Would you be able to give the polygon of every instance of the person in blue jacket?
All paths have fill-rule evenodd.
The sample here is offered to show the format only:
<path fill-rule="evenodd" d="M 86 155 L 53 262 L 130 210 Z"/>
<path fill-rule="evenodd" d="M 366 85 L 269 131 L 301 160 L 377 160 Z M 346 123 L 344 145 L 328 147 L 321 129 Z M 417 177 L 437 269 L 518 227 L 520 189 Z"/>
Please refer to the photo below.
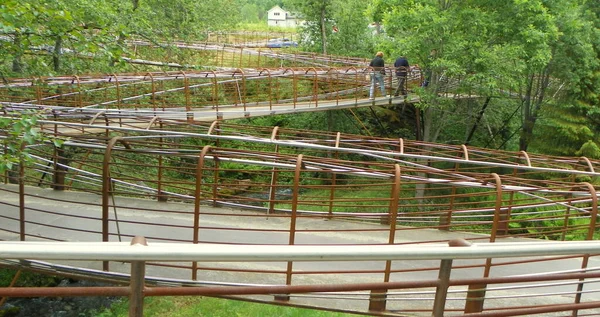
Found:
<path fill-rule="evenodd" d="M 407 59 L 405 56 L 401 56 L 395 60 L 394 66 L 396 74 L 398 81 L 398 86 L 394 92 L 394 96 L 399 96 L 400 94 L 404 96 L 407 94 L 406 89 L 406 80 L 409 68 L 409 64 Z"/>

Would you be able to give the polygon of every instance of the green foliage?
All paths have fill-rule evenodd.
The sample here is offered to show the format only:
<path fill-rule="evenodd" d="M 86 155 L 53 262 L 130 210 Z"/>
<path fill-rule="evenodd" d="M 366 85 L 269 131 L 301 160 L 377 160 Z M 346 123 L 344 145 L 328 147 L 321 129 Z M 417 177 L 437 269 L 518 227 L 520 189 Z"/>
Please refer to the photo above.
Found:
<path fill-rule="evenodd" d="M 26 146 L 45 141 L 52 141 L 56 147 L 60 147 L 64 141 L 57 139 L 52 139 L 42 136 L 36 127 L 37 122 L 42 114 L 35 112 L 25 112 L 14 116 L 0 117 L 0 137 L 3 137 L 3 147 L 0 157 L 0 173 L 12 169 L 18 165 L 21 160 L 26 161 L 30 158 L 29 153 Z"/>
<path fill-rule="evenodd" d="M 54 276 L 39 274 L 31 272 L 26 271 L 22 271 L 16 282 L 15 287 L 51 287 L 56 286 L 61 282 L 62 278 Z M 0 268 L 0 287 L 6 287 L 10 286 L 11 282 L 17 273 L 17 271 L 13 269 L 5 268 Z"/>
<path fill-rule="evenodd" d="M 246 302 L 205 297 L 180 296 L 182 297 L 158 297 L 146 298 L 144 302 L 144 316 L 151 317 L 155 316 L 168 317 L 205 316 L 218 317 L 243 316 L 264 316 L 313 317 L 331 317 L 356 316 L 356 315 L 315 310 Z M 107 310 L 98 314 L 97 317 L 116 317 L 127 316 L 128 312 L 128 300 L 123 300 Z"/>

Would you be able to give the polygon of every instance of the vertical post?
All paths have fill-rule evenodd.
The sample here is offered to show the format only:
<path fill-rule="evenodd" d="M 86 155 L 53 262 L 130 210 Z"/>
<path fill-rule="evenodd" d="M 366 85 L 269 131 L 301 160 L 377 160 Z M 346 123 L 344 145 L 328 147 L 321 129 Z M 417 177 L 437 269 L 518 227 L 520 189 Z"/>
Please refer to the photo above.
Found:
<path fill-rule="evenodd" d="M 438 278 L 438 284 L 436 288 L 436 291 L 433 308 L 433 312 L 432 316 L 437 317 L 443 317 L 449 284 L 449 282 L 453 259 L 442 259 L 441 261 Z"/>
<path fill-rule="evenodd" d="M 19 190 L 19 207 L 20 229 L 20 241 L 25 241 L 25 200 L 24 177 L 24 169 L 23 154 L 19 154 L 19 174 L 18 178 Z"/>
<path fill-rule="evenodd" d="M 369 303 L 369 311 L 385 311 L 386 308 L 387 290 L 372 290 L 370 294 Z"/>
<path fill-rule="evenodd" d="M 143 317 L 144 294 L 145 270 L 145 261 L 131 261 L 131 272 L 129 304 L 129 317 Z M 131 242 L 131 246 L 147 246 L 146 238 L 139 236 L 135 236 Z"/>
<path fill-rule="evenodd" d="M 387 221 L 389 222 L 390 227 L 388 244 L 393 245 L 395 244 L 395 237 L 400 193 L 401 185 L 401 170 L 399 164 L 394 164 L 394 177 L 392 187 Z M 384 311 L 386 308 L 386 297 L 387 290 L 383 290 L 379 292 L 372 292 L 371 299 L 369 305 L 369 309 L 373 308 L 379 311 Z M 387 260 L 386 262 L 384 274 L 384 282 L 386 283 L 390 281 L 392 260 Z"/>
<path fill-rule="evenodd" d="M 199 157 L 196 169 L 196 177 L 194 207 L 193 235 L 193 243 L 198 245 L 199 241 L 199 227 L 200 205 L 202 190 L 202 182 L 204 163 L 206 154 L 211 150 L 211 146 L 207 144 L 202 150 Z M 192 264 L 192 280 L 197 280 L 197 262 L 194 261 Z"/>
<path fill-rule="evenodd" d="M 296 222 L 297 218 L 298 200 L 299 191 L 300 175 L 302 170 L 303 162 L 303 156 L 301 153 L 297 158 L 294 176 L 294 181 L 292 197 L 292 203 L 290 224 L 289 239 L 289 245 L 294 245 L 295 243 Z M 291 285 L 292 281 L 293 269 L 293 261 L 288 261 L 287 265 L 286 276 L 286 285 Z M 290 298 L 288 294 L 284 295 L 279 295 L 274 298 L 280 300 L 289 301 Z"/>
<path fill-rule="evenodd" d="M 158 179 L 157 186 L 157 200 L 160 202 L 164 202 L 168 201 L 168 195 L 163 192 L 162 178 L 163 174 L 163 156 L 161 153 L 158 158 L 158 166 L 157 175 Z M 161 137 L 159 138 L 160 148 L 164 148 L 164 139 Z M 162 131 L 163 122 L 162 121 L 160 121 L 160 125 Z"/>
<path fill-rule="evenodd" d="M 53 162 L 54 168 L 54 174 L 52 188 L 55 190 L 65 190 L 65 176 L 67 168 L 60 165 L 67 165 L 68 161 L 65 157 L 65 152 L 63 148 L 54 147 L 54 158 Z"/>
<path fill-rule="evenodd" d="M 447 297 L 453 260 L 451 259 L 442 259 L 440 264 L 440 268 L 438 278 L 438 284 L 436 288 L 436 293 L 433 308 L 433 317 L 443 317 L 445 309 L 445 305 Z M 456 239 L 448 241 L 449 247 L 468 247 L 472 245 L 469 242 L 463 239 Z"/>
<path fill-rule="evenodd" d="M 269 207 L 267 211 L 267 214 L 274 212 L 275 201 L 276 195 L 276 187 L 278 175 L 277 167 L 273 166 L 272 168 L 270 184 L 269 189 Z M 277 126 L 273 128 L 271 136 L 271 141 L 278 140 L 278 133 L 279 127 Z M 279 152 L 279 146 L 280 145 L 276 144 L 274 149 L 277 156 Z"/>
<path fill-rule="evenodd" d="M 585 182 L 584 184 L 588 187 L 592 201 L 592 209 L 590 213 L 590 222 L 587 235 L 585 240 L 594 240 L 594 234 L 596 230 L 596 226 L 598 214 L 598 200 L 596 191 L 593 185 L 589 183 Z M 575 299 L 575 304 L 580 304 L 584 285 L 584 279 L 580 279 L 580 283 L 578 283 L 577 288 Z M 582 263 L 581 267 L 582 271 L 587 270 L 590 254 L 585 254 L 582 258 Z M 576 309 L 572 311 L 572 316 L 574 317 L 578 316 L 578 310 Z"/>
<path fill-rule="evenodd" d="M 464 313 L 469 313 L 482 312 L 484 303 L 487 284 L 476 284 L 474 285 L 469 285 L 469 288 L 465 305 Z M 495 242 L 500 220 L 501 220 L 502 194 L 502 185 L 500 177 L 496 173 L 492 173 L 492 177 L 495 179 L 496 187 L 496 197 L 494 218 L 492 226 L 492 231 L 490 237 L 490 244 Z M 487 258 L 484 269 L 484 277 L 487 278 L 490 274 L 492 262 L 492 258 Z"/>
<path fill-rule="evenodd" d="M 331 219 L 333 215 L 333 207 L 335 199 L 335 193 L 337 182 L 337 173 L 333 172 L 332 172 L 330 192 L 329 199 L 328 214 L 328 218 Z M 340 139 L 342 134 L 338 131 L 336 135 L 335 148 L 339 148 Z M 339 151 L 335 150 L 335 158 L 338 159 L 339 157 Z"/>
<path fill-rule="evenodd" d="M 109 169 L 112 150 L 117 141 L 121 138 L 119 137 L 113 137 L 109 142 L 106 149 L 103 162 L 102 179 L 102 242 L 109 242 L 109 217 L 110 201 L 109 196 L 113 195 L 112 194 L 111 189 L 112 188 L 111 183 L 112 182 Z M 103 271 L 109 271 L 109 265 L 108 261 L 103 261 Z"/>

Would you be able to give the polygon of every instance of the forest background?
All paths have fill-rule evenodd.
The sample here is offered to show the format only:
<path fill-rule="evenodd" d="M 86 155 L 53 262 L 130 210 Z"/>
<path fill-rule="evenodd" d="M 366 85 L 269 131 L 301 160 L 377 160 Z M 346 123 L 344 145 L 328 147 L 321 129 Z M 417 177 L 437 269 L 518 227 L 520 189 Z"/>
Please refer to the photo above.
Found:
<path fill-rule="evenodd" d="M 462 144 L 498 149 L 530 151 L 550 155 L 600 157 L 600 2 L 593 0 L 316 0 L 129 0 L 4 0 L 0 5 L 0 75 L 2 79 L 21 77 L 170 70 L 166 67 L 131 65 L 123 57 L 141 57 L 127 42 L 132 39 L 144 39 L 161 47 L 160 56 L 144 56 L 150 59 L 189 65 L 202 65 L 200 57 L 170 45 L 174 41 L 205 41 L 208 33 L 246 30 L 287 31 L 266 27 L 266 12 L 275 5 L 299 14 L 307 23 L 297 30 L 301 51 L 370 58 L 378 51 L 385 52 L 386 64 L 391 67 L 396 56 L 405 55 L 411 64 L 430 71 L 433 79 L 427 89 L 417 87 L 411 92 L 419 95 L 421 101 L 413 109 L 421 114 L 422 123 L 415 126 L 414 117 L 407 120 L 406 106 L 367 108 L 358 112 L 370 133 L 384 137 L 418 139 L 430 142 Z M 343 110 L 314 113 L 246 119 L 240 122 L 273 126 L 358 133 L 367 133 Z M 478 97 L 460 100 L 440 97 L 437 90 L 446 82 L 457 79 L 459 83 L 456 92 Z"/>

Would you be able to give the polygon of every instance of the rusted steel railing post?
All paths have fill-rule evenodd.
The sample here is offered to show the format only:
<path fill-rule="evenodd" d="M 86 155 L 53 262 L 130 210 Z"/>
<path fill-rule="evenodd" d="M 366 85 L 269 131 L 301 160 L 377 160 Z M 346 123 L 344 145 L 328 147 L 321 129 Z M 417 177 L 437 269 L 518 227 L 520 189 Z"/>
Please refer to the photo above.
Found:
<path fill-rule="evenodd" d="M 273 165 L 271 173 L 271 177 L 269 189 L 269 206 L 267 211 L 267 215 L 274 212 L 276 193 L 276 187 L 278 176 L 278 172 L 277 168 Z M 278 140 L 278 133 L 279 127 L 277 126 L 273 128 L 271 136 L 271 141 Z M 279 145 L 276 143 L 274 151 L 276 156 L 278 155 L 279 151 Z"/>
<path fill-rule="evenodd" d="M 114 77 L 115 81 L 116 94 L 117 100 L 117 109 L 121 110 L 121 104 L 122 100 L 120 87 L 120 83 L 116 74 L 112 74 L 112 77 Z"/>
<path fill-rule="evenodd" d="M 242 86 L 240 89 L 239 82 L 237 79 L 234 81 L 236 86 L 237 92 L 237 96 L 235 97 L 238 97 L 241 104 L 242 104 L 244 112 L 245 111 L 247 111 L 246 90 L 246 76 L 243 70 L 244 69 L 237 69 L 233 72 L 232 77 L 234 77 L 237 73 L 241 74 L 242 78 L 241 83 L 242 81 Z"/>
<path fill-rule="evenodd" d="M 110 199 L 109 199 L 112 194 L 112 182 L 110 174 L 110 161 L 114 145 L 119 141 L 120 137 L 113 137 L 109 142 L 106 148 L 103 162 L 102 177 L 102 242 L 109 242 L 109 219 Z M 103 261 L 103 270 L 108 272 L 109 268 L 109 261 Z"/>
<path fill-rule="evenodd" d="M 486 293 L 487 284 L 476 284 L 472 285 L 469 285 L 465 307 L 465 313 L 469 313 L 482 312 Z M 496 187 L 496 197 L 494 218 L 492 226 L 492 231 L 490 235 L 490 243 L 495 243 L 496 238 L 501 219 L 502 195 L 502 183 L 499 174 L 493 173 L 491 174 L 495 181 Z M 484 269 L 484 278 L 489 277 L 492 263 L 492 258 L 487 258 Z"/>
<path fill-rule="evenodd" d="M 438 284 L 436 288 L 436 293 L 433 306 L 433 312 L 432 316 L 437 317 L 443 317 L 444 314 L 451 273 L 453 260 L 451 259 L 442 259 L 440 265 L 438 277 Z M 461 239 L 450 240 L 448 244 L 451 247 L 467 247 L 472 245 L 465 240 Z"/>
<path fill-rule="evenodd" d="M 313 94 L 312 98 L 315 103 L 315 108 L 318 107 L 318 98 L 319 100 L 318 93 L 318 75 L 317 71 L 314 67 L 310 67 L 305 73 L 306 76 L 310 70 L 311 71 L 312 71 L 314 75 L 313 78 L 313 84 L 312 86 L 313 90 Z"/>
<path fill-rule="evenodd" d="M 592 202 L 591 210 L 590 215 L 590 222 L 587 235 L 585 240 L 594 240 L 594 235 L 596 231 L 596 227 L 598 214 L 598 200 L 596 191 L 593 185 L 589 183 L 585 182 L 583 184 L 588 188 Z M 581 303 L 581 300 L 585 279 L 580 279 L 580 283 L 578 283 L 577 288 L 575 299 L 575 304 Z M 582 256 L 582 260 L 581 271 L 586 271 L 587 270 L 590 254 L 585 254 Z M 576 309 L 572 311 L 572 316 L 574 317 L 578 316 L 578 310 Z"/>
<path fill-rule="evenodd" d="M 284 74 L 288 72 L 289 71 L 291 71 L 292 75 L 292 81 L 293 99 L 293 109 L 296 109 L 298 96 L 298 79 L 293 68 L 286 68 L 283 73 Z M 277 98 L 279 101 L 280 96 L 279 92 L 280 88 L 278 85 L 278 93 Z"/>
<path fill-rule="evenodd" d="M 189 79 L 184 71 L 179 71 L 179 73 L 183 76 L 184 90 L 185 104 L 186 118 L 188 122 L 193 122 L 193 113 L 191 113 L 190 89 L 189 80 Z"/>
<path fill-rule="evenodd" d="M 505 236 L 508 235 L 508 226 L 509 218 L 508 209 L 502 209 L 502 197 L 503 193 L 500 178 L 498 174 L 492 172 L 492 174 L 496 181 L 496 188 L 497 192 L 493 227 L 492 228 L 492 234 L 494 237 L 494 242 L 497 235 Z"/>
<path fill-rule="evenodd" d="M 145 261 L 131 261 L 130 285 L 129 308 L 129 317 L 143 317 L 145 275 Z M 135 236 L 131 242 L 131 246 L 147 246 L 146 238 L 139 236 Z"/>
<path fill-rule="evenodd" d="M 374 311 L 381 312 L 386 310 L 387 290 L 373 290 L 370 292 L 369 303 L 369 308 L 368 306 L 369 311 Z"/>
<path fill-rule="evenodd" d="M 303 155 L 301 154 L 297 156 L 297 160 L 294 175 L 294 179 L 292 195 L 291 217 L 290 222 L 289 241 L 289 245 L 294 245 L 295 243 L 296 224 L 297 220 L 298 201 L 300 178 L 301 173 L 303 165 Z M 292 281 L 293 269 L 293 261 L 288 261 L 287 265 L 286 276 L 286 285 L 291 285 Z M 280 300 L 287 301 L 290 299 L 289 294 L 276 295 L 275 299 Z"/>
<path fill-rule="evenodd" d="M 163 156 L 161 153 L 158 158 L 157 183 L 157 200 L 162 202 L 166 202 L 168 199 L 168 195 L 163 192 L 163 177 L 164 171 Z M 160 148 L 164 148 L 164 143 L 165 141 L 163 137 L 159 137 Z M 161 131 L 163 128 L 163 124 L 162 120 L 159 120 L 159 124 Z"/>
<path fill-rule="evenodd" d="M 355 106 L 358 103 L 359 87 L 363 87 L 362 83 L 362 79 L 359 79 L 358 74 L 358 70 L 354 67 L 352 66 L 345 70 L 346 74 L 351 71 L 354 72 L 354 96 Z M 362 75 L 360 76 L 364 78 L 364 76 Z"/>
<path fill-rule="evenodd" d="M 19 196 L 19 210 L 20 232 L 20 241 L 25 241 L 26 234 L 25 230 L 25 194 L 24 181 L 25 175 L 24 162 L 24 158 L 22 152 L 19 156 L 19 164 L 18 166 L 19 170 L 18 174 Z M 24 143 L 21 149 L 21 153 L 24 149 Z"/>
<path fill-rule="evenodd" d="M 330 190 L 329 200 L 328 213 L 328 217 L 330 220 L 333 216 L 333 209 L 335 198 L 335 194 L 337 182 L 337 173 L 333 172 L 332 171 Z M 341 136 L 341 132 L 337 132 L 336 136 L 335 147 L 337 150 L 339 147 L 340 140 Z M 336 150 L 334 154 L 336 159 L 340 158 L 339 157 L 339 151 Z"/>
<path fill-rule="evenodd" d="M 456 195 L 456 186 L 452 185 L 452 187 L 450 199 L 448 209 L 445 215 L 440 216 L 439 225 L 439 230 L 449 231 L 452 224 L 452 218 L 454 206 Z M 469 161 L 469 153 L 467 148 L 465 144 L 461 145 L 463 157 L 465 161 Z M 456 162 L 454 167 L 454 171 L 457 172 L 460 170 L 460 162 Z"/>
<path fill-rule="evenodd" d="M 155 112 L 156 110 L 156 88 L 154 78 L 152 73 L 150 72 L 149 72 L 144 76 L 144 80 L 146 80 L 146 76 L 148 76 L 150 77 L 151 85 L 151 96 L 150 103 L 152 104 L 152 108 Z"/>
<path fill-rule="evenodd" d="M 67 167 L 64 165 L 68 165 L 68 161 L 65 157 L 65 149 L 54 146 L 53 168 L 54 172 L 52 186 L 53 190 L 61 190 L 61 191 L 65 189 L 65 176 L 67 172 Z"/>
<path fill-rule="evenodd" d="M 261 69 L 259 73 L 259 76 L 262 76 L 262 73 L 265 72 L 267 73 L 268 79 L 268 94 L 269 106 L 269 110 L 272 110 L 272 99 L 273 101 L 272 92 L 272 77 L 270 71 L 271 70 L 264 68 L 266 69 Z"/>
<path fill-rule="evenodd" d="M 401 184 L 401 170 L 399 164 L 394 164 L 394 176 L 391 190 L 391 194 L 387 219 L 386 219 L 390 226 L 389 229 L 389 238 L 388 242 L 391 246 L 395 244 L 395 237 L 400 194 Z M 371 299 L 375 301 L 369 303 L 369 310 L 385 311 L 386 307 L 386 297 L 387 290 L 382 290 L 377 292 L 372 292 Z M 386 283 L 390 281 L 392 260 L 387 260 L 386 262 L 384 274 L 384 282 Z"/>
<path fill-rule="evenodd" d="M 83 92 L 81 88 L 81 84 L 79 76 L 75 75 L 74 74 L 71 84 L 73 84 L 76 80 L 77 84 L 77 106 L 81 108 L 82 106 L 83 108 Z"/>
<path fill-rule="evenodd" d="M 193 243 L 198 245 L 199 241 L 199 228 L 200 206 L 202 191 L 202 186 L 203 172 L 206 154 L 211 151 L 211 146 L 207 144 L 202 150 L 199 157 L 196 169 L 196 177 L 194 207 L 193 235 Z M 192 264 L 192 280 L 197 280 L 197 262 L 194 261 Z"/>

